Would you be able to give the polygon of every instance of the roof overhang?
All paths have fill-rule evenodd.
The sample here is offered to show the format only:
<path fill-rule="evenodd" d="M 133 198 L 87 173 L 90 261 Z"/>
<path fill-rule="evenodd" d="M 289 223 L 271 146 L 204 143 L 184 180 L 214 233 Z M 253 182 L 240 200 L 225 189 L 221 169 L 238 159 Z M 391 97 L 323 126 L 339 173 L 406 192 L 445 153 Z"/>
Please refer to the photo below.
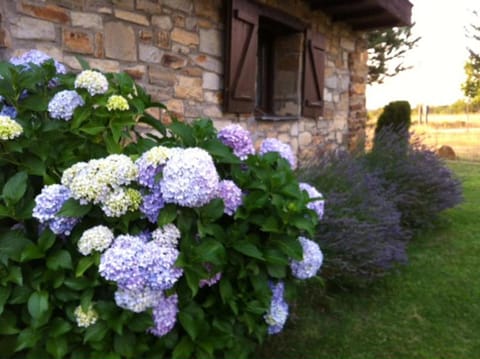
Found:
<path fill-rule="evenodd" d="M 411 25 L 411 16 L 412 4 L 407 0 L 307 0 L 312 10 L 319 10 L 324 12 L 331 17 L 334 22 L 344 22 L 350 25 L 354 30 L 372 30 L 377 29 Z"/>

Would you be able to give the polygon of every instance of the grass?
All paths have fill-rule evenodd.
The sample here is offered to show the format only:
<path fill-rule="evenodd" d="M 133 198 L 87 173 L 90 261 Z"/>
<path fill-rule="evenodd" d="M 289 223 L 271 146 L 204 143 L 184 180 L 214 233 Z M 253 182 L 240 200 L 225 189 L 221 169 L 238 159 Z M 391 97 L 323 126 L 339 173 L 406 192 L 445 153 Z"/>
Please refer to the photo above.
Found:
<path fill-rule="evenodd" d="M 378 358 L 453 358 L 460 359 L 480 358 L 480 341 L 477 336 L 480 331 L 480 236 L 480 163 L 453 162 L 449 164 L 463 181 L 466 200 L 462 205 L 443 214 L 439 228 L 417 236 L 409 248 L 410 263 L 368 288 L 358 289 L 339 288 L 328 289 L 306 287 L 283 333 L 270 338 L 256 354 L 256 358 L 294 359 L 311 358 L 373 359 Z"/>

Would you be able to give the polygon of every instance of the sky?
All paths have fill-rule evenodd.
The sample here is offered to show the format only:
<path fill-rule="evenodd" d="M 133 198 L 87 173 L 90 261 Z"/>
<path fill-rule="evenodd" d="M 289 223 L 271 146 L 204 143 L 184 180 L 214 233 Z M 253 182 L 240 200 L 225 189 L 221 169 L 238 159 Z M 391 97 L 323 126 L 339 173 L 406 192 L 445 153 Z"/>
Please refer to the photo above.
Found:
<path fill-rule="evenodd" d="M 473 21 L 472 10 L 476 9 L 480 11 L 480 0 L 409 0 L 413 4 L 412 19 L 415 23 L 414 30 L 414 35 L 421 36 L 419 44 L 406 55 L 404 64 L 413 66 L 413 68 L 401 73 L 394 77 L 386 79 L 384 83 L 367 86 L 367 109 L 381 108 L 393 100 L 408 100 L 413 108 L 417 104 L 440 105 L 448 105 L 463 97 L 460 85 L 465 80 L 464 65 L 468 56 L 467 48 L 469 41 L 465 35 L 465 27 Z"/>

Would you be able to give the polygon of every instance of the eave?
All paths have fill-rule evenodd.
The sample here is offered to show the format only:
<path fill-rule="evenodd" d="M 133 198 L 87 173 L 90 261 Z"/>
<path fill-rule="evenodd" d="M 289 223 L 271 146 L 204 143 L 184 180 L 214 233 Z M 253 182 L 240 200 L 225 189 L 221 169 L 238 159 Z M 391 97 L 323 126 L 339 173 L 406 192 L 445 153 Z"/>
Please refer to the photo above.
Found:
<path fill-rule="evenodd" d="M 411 25 L 411 16 L 412 4 L 407 0 L 307 0 L 312 10 L 317 10 L 322 11 L 331 17 L 334 22 L 343 22 L 348 24 L 355 30 L 370 30 Z"/>

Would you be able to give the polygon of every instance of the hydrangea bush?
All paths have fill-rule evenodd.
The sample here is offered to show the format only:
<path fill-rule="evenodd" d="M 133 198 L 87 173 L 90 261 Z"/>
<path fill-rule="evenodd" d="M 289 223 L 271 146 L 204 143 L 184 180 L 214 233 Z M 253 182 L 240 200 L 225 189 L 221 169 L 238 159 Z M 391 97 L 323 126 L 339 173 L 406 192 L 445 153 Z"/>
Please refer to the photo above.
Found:
<path fill-rule="evenodd" d="M 175 120 L 167 128 L 147 114 L 146 109 L 162 105 L 151 101 L 149 96 L 125 74 L 106 74 L 86 68 L 80 74 L 68 74 L 60 64 L 35 50 L 0 65 L 0 93 L 3 107 L 10 113 L 0 125 L 0 181 L 2 192 L 0 203 L 0 353 L 10 358 L 189 358 L 245 358 L 265 336 L 280 332 L 288 319 L 288 300 L 292 299 L 296 282 L 316 276 L 322 264 L 323 255 L 318 245 L 310 240 L 323 213 L 323 197 L 313 186 L 299 183 L 293 170 L 297 162 L 288 146 L 268 139 L 256 155 L 248 132 L 234 125 L 217 132 L 209 119 L 186 124 Z M 140 136 L 134 125 L 142 121 L 156 130 L 157 135 Z"/>

